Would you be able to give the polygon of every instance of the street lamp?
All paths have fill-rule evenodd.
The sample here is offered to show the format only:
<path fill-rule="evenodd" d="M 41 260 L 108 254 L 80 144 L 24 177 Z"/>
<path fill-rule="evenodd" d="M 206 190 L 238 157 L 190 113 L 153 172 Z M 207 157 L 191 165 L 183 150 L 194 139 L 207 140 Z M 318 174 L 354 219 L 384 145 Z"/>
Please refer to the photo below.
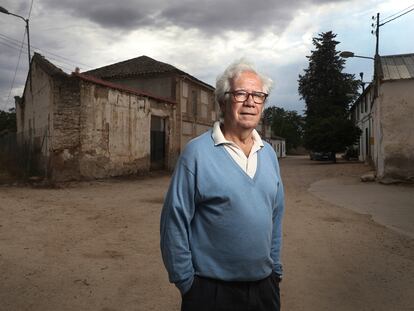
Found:
<path fill-rule="evenodd" d="M 354 57 L 359 58 L 370 59 L 375 60 L 375 58 L 374 57 L 362 56 L 356 55 L 352 52 L 348 51 L 343 51 L 338 55 L 344 58 L 349 58 Z"/>
<path fill-rule="evenodd" d="M 356 55 L 352 52 L 348 51 L 343 51 L 338 55 L 344 58 L 353 58 L 351 57 L 357 58 L 370 59 L 374 61 L 374 80 L 373 78 L 374 84 L 374 98 L 378 97 L 379 87 L 379 71 L 378 73 L 379 67 L 379 56 L 376 52 L 375 57 L 372 57 Z"/>
<path fill-rule="evenodd" d="M 14 16 L 19 18 L 23 20 L 26 24 L 27 37 L 28 45 L 28 52 L 29 68 L 30 66 L 31 55 L 30 50 L 30 45 L 29 28 L 29 19 L 25 19 L 25 18 L 21 16 L 10 12 L 6 9 L 0 6 L 0 13 L 4 13 L 5 14 Z"/>

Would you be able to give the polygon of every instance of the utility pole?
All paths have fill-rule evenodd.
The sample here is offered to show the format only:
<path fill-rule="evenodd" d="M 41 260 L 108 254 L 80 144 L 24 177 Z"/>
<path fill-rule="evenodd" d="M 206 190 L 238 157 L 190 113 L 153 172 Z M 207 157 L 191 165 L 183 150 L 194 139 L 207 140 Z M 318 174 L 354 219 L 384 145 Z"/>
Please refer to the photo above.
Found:
<path fill-rule="evenodd" d="M 379 95 L 379 84 L 380 80 L 379 77 L 380 73 L 379 70 L 380 66 L 379 45 L 379 29 L 381 25 L 380 25 L 379 21 L 380 17 L 380 13 L 377 13 L 376 18 L 376 27 L 375 31 L 376 41 L 376 45 L 374 59 L 374 79 L 375 83 L 374 88 L 374 98 L 378 97 Z M 373 18 L 374 20 L 374 15 Z"/>
<path fill-rule="evenodd" d="M 25 19 L 25 18 L 21 16 L 10 12 L 6 9 L 5 8 L 0 6 L 0 13 L 4 13 L 5 14 L 14 16 L 19 18 L 23 20 L 26 24 L 26 28 L 28 45 L 28 56 L 29 66 L 30 68 L 31 55 L 30 48 L 30 44 L 29 27 L 29 19 Z"/>

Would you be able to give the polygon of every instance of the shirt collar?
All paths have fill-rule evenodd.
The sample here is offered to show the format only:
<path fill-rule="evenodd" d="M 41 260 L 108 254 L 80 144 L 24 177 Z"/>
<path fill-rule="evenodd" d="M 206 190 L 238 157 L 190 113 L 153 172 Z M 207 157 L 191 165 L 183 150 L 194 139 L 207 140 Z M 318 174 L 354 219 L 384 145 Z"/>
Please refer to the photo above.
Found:
<path fill-rule="evenodd" d="M 216 121 L 213 126 L 212 134 L 211 135 L 214 142 L 215 146 L 222 144 L 234 144 L 234 142 L 225 139 L 220 127 L 220 121 Z M 256 144 L 260 147 L 263 147 L 264 145 L 262 140 L 259 134 L 256 130 L 257 129 L 253 129 L 252 133 L 253 139 L 255 146 Z"/>

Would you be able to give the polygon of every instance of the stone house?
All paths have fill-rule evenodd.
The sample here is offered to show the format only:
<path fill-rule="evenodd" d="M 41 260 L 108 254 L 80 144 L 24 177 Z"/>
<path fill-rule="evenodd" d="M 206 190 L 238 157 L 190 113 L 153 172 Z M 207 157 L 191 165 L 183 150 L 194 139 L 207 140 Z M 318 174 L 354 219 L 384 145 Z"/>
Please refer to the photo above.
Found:
<path fill-rule="evenodd" d="M 269 143 L 273 148 L 277 154 L 278 158 L 282 158 L 286 157 L 286 142 L 285 138 L 278 136 L 273 135 L 270 125 L 264 123 L 264 120 L 262 119 L 256 128 L 262 139 Z"/>
<path fill-rule="evenodd" d="M 359 161 L 366 162 L 372 164 L 373 144 L 373 122 L 371 110 L 374 97 L 374 88 L 371 82 L 363 91 L 363 92 L 359 97 L 354 103 L 351 108 L 351 118 L 354 122 L 361 130 L 361 135 L 358 144 L 357 143 L 358 157 Z"/>
<path fill-rule="evenodd" d="M 384 182 L 401 181 L 414 181 L 414 121 L 414 66 L 414 54 L 404 54 L 400 55 L 380 56 L 378 96 L 374 96 L 374 87 L 370 85 L 354 104 L 351 111 L 356 124 L 360 126 L 363 132 L 360 143 L 360 159 L 373 163 L 378 179 Z"/>
<path fill-rule="evenodd" d="M 219 112 L 219 107 L 215 104 L 214 95 L 214 87 L 171 65 L 153 59 L 147 56 L 142 56 L 113 64 L 92 70 L 84 73 L 131 88 L 143 90 L 170 100 L 176 102 L 176 135 L 175 139 L 179 148 L 177 155 L 184 147 L 189 140 L 201 134 L 209 129 L 214 121 L 218 120 Z"/>
<path fill-rule="evenodd" d="M 17 132 L 21 146 L 31 146 L 26 150 L 29 155 L 28 161 L 36 168 L 35 174 L 46 176 L 55 181 L 100 178 L 112 176 L 142 173 L 148 172 L 152 166 L 172 169 L 178 154 L 178 147 L 175 140 L 177 103 L 170 98 L 165 98 L 79 73 L 66 74 L 39 54 L 35 53 L 31 61 L 29 72 L 22 98 L 16 98 Z"/>

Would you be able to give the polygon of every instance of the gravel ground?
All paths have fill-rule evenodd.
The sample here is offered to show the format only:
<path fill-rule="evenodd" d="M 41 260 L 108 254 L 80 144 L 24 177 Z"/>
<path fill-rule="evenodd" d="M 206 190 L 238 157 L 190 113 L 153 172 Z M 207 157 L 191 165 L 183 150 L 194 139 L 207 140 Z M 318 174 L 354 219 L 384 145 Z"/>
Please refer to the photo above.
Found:
<path fill-rule="evenodd" d="M 163 197 L 168 187 L 169 175 L 157 174 L 149 177 L 137 179 L 119 179 L 65 184 L 53 189 L 9 186 L 0 186 L 0 310 L 14 311 L 83 310 L 101 311 L 156 310 L 179 310 L 180 299 L 178 291 L 168 281 L 159 253 L 159 218 Z M 304 157 L 289 157 L 281 160 L 282 174 L 286 190 L 286 212 L 284 226 L 283 260 L 285 268 L 285 277 L 281 285 L 283 310 L 318 310 L 414 310 L 414 240 L 373 221 L 371 217 L 333 204 L 316 197 L 308 191 L 311 184 L 323 179 L 357 176 L 370 169 L 359 163 L 342 163 L 334 164 L 311 161 Z"/>

